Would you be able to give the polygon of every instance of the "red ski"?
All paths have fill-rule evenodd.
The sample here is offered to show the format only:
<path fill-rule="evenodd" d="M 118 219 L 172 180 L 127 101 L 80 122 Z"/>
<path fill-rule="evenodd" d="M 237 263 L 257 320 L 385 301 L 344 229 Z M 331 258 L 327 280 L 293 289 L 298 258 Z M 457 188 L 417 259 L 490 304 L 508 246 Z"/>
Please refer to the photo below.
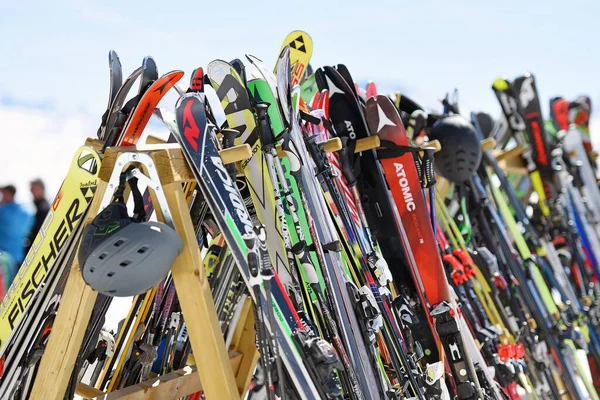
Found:
<path fill-rule="evenodd" d="M 395 107 L 387 97 L 380 95 L 368 99 L 367 104 L 367 119 L 371 133 L 379 136 L 382 147 L 391 156 L 379 157 L 380 162 L 404 229 L 408 245 L 412 251 L 407 253 L 412 273 L 416 283 L 422 288 L 428 305 L 435 305 L 443 301 L 451 301 L 444 269 L 438 252 L 426 203 L 422 194 L 421 185 L 415 165 L 415 161 L 412 152 L 397 151 L 398 156 L 393 156 L 395 148 L 399 150 L 410 145 L 402 122 Z"/>

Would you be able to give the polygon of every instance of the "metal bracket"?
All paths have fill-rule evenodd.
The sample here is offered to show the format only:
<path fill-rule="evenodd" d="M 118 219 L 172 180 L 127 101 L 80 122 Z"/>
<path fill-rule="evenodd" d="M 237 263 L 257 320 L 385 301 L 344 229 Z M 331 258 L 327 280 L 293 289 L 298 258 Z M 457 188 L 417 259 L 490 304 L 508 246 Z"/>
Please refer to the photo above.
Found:
<path fill-rule="evenodd" d="M 173 222 L 166 198 L 163 191 L 157 171 L 152 158 L 146 153 L 125 152 L 120 154 L 117 159 L 112 174 L 108 183 L 108 189 L 105 193 L 99 209 L 100 212 L 110 204 L 114 191 L 119 185 L 119 178 L 125 166 L 130 163 L 138 163 L 145 166 L 150 176 L 146 176 L 139 168 L 135 168 L 126 176 L 127 180 L 135 177 L 146 184 L 149 188 L 153 189 L 155 194 L 153 199 L 161 210 L 164 218 L 164 222 L 171 227 L 174 228 Z"/>

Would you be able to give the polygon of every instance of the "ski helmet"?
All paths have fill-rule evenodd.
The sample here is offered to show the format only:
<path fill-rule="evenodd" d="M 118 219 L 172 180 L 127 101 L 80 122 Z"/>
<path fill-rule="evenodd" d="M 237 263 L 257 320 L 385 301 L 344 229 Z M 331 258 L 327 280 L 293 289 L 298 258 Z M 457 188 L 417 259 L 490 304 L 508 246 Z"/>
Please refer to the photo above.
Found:
<path fill-rule="evenodd" d="M 437 121 L 433 126 L 428 136 L 430 140 L 438 140 L 441 145 L 441 149 L 436 155 L 436 161 L 435 166 L 438 173 L 445 178 L 455 183 L 463 183 L 469 180 L 478 167 L 482 157 L 481 145 L 474 127 L 464 118 L 459 115 L 451 115 Z"/>
<path fill-rule="evenodd" d="M 111 203 L 95 217 L 91 224 L 85 227 L 78 256 L 84 281 L 98 292 L 110 296 L 124 297 L 142 294 L 159 283 L 168 273 L 177 256 L 183 248 L 183 241 L 174 229 L 163 223 L 155 222 L 141 222 L 145 217 L 143 199 L 137 187 L 137 179 L 133 178 L 129 181 L 135 204 L 134 218 L 129 217 L 123 194 L 125 186 L 125 173 L 122 173 L 120 184 L 115 193 Z"/>
<path fill-rule="evenodd" d="M 492 117 L 488 113 L 484 112 L 477 112 L 474 113 L 482 133 L 485 138 L 490 137 L 493 131 L 495 122 Z"/>

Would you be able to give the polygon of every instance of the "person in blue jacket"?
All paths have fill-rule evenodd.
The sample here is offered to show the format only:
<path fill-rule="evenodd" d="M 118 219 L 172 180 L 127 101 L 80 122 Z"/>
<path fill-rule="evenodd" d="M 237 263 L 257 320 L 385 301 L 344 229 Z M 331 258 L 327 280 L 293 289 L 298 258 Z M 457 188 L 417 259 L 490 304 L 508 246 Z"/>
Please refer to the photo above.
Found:
<path fill-rule="evenodd" d="M 33 223 L 33 216 L 26 211 L 23 207 L 14 201 L 16 189 L 13 185 L 8 185 L 0 188 L 0 192 L 2 196 L 0 203 L 0 252 L 8 253 L 13 260 L 12 273 L 10 277 L 4 277 L 5 281 L 8 278 L 11 282 L 24 259 L 25 255 L 25 242 Z"/>

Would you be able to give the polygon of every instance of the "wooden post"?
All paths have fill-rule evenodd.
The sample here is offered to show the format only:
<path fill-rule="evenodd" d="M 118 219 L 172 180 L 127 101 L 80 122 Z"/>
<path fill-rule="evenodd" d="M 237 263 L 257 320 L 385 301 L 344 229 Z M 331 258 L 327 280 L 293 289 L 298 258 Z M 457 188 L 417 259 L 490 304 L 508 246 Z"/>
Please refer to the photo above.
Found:
<path fill-rule="evenodd" d="M 77 255 L 70 272 L 48 342 L 42 358 L 30 398 L 36 400 L 63 399 L 71 376 L 96 299 L 97 293 L 85 283 L 82 276 Z M 94 198 L 89 206 L 86 223 L 90 223 L 97 214 L 103 198 L 112 169 L 108 170 L 102 165 L 99 174 L 98 184 Z"/>
<path fill-rule="evenodd" d="M 239 368 L 236 372 L 236 382 L 240 398 L 243 399 L 248 388 L 260 355 L 256 346 L 255 335 L 255 322 L 254 315 L 252 311 L 253 306 L 251 298 L 247 298 L 242 312 L 245 317 L 244 321 L 239 320 L 236 330 L 231 348 L 235 349 L 243 355 L 240 363 Z"/>
<path fill-rule="evenodd" d="M 234 376 L 226 349 L 208 280 L 204 270 L 195 232 L 188 210 L 181 184 L 172 178 L 171 168 L 165 168 L 153 154 L 155 162 L 174 225 L 184 242 L 183 250 L 176 260 L 171 270 L 176 289 L 181 294 L 178 298 L 185 320 L 194 355 L 198 368 L 198 374 L 202 382 L 207 399 L 239 399 Z"/>
<path fill-rule="evenodd" d="M 202 261 L 181 183 L 194 179 L 179 148 L 165 150 L 155 149 L 151 154 L 161 180 L 161 188 L 164 192 L 171 214 L 175 228 L 184 241 L 184 248 L 172 267 L 172 274 L 178 292 L 186 294 L 178 296 L 198 366 L 198 376 L 203 382 L 202 387 L 208 399 L 240 399 L 230 359 L 226 350 L 209 284 L 204 271 Z M 44 355 L 31 394 L 31 399 L 51 399 L 62 400 L 68 385 L 98 293 L 84 283 L 78 261 L 75 257 Z M 136 151 L 131 148 L 109 148 L 106 153 L 100 169 L 95 196 L 88 209 L 86 224 L 91 222 L 98 213 L 118 156 L 123 151 Z M 160 219 L 162 213 L 156 213 Z"/>

